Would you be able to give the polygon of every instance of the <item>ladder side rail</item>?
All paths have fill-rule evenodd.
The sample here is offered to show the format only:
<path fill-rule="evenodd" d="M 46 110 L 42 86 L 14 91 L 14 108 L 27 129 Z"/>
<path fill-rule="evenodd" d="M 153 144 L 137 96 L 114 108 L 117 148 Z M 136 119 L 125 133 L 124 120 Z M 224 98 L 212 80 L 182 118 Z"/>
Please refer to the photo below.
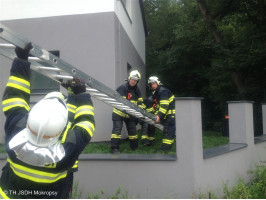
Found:
<path fill-rule="evenodd" d="M 48 65 L 53 66 L 62 70 L 72 75 L 72 76 L 76 76 L 84 80 L 89 87 L 94 88 L 98 90 L 103 93 L 107 94 L 109 97 L 113 98 L 135 110 L 145 116 L 152 119 L 153 120 L 155 120 L 155 116 L 149 113 L 145 110 L 123 98 L 115 91 L 110 88 L 109 88 L 100 82 L 76 68 L 50 53 L 46 50 L 43 49 L 37 45 L 31 42 L 32 43 L 33 49 L 31 49 L 30 53 L 34 56 L 38 58 L 43 62 L 47 63 Z M 13 45 L 18 46 L 22 48 L 28 43 L 31 41 L 28 40 L 23 38 L 12 31 L 8 28 L 1 24 L 0 25 L 0 37 L 8 42 L 12 43 Z M 131 110 L 129 114 L 132 114 Z"/>
<path fill-rule="evenodd" d="M 121 110 L 126 111 L 125 108 L 129 109 L 131 108 L 127 106 L 113 98 L 111 98 L 107 95 L 99 92 L 98 90 L 93 88 L 87 87 L 86 90 L 95 98 L 111 106 Z M 37 62 L 33 62 L 37 59 L 33 59 L 31 62 L 31 70 L 33 70 L 36 72 L 56 81 L 60 84 L 61 82 L 55 78 L 56 73 L 49 73 L 49 71 L 56 72 L 60 71 L 59 70 L 58 68 L 54 68 L 54 66 L 51 70 L 49 67 L 43 67 Z M 137 117 L 146 122 L 153 125 L 158 128 L 158 129 L 163 130 L 163 126 L 160 124 L 155 124 L 153 120 L 150 118 L 141 114 L 138 112 L 132 109 L 127 112 L 130 114 Z M 16 57 L 15 53 L 10 51 L 6 51 L 0 48 L 0 54 L 12 60 Z M 48 72 L 44 70 L 48 68 Z"/>

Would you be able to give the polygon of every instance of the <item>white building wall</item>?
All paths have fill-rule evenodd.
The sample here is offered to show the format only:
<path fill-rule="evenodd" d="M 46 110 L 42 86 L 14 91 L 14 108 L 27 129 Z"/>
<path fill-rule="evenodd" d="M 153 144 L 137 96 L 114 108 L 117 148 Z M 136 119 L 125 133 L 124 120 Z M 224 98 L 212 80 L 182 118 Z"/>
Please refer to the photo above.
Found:
<path fill-rule="evenodd" d="M 115 1 L 115 12 L 119 20 L 129 37 L 134 46 L 145 64 L 145 32 L 139 2 L 138 0 L 126 0 L 126 8 L 128 11 L 128 16 L 124 8 L 121 1 Z"/>
<path fill-rule="evenodd" d="M 139 2 L 138 0 L 127 0 L 127 6 L 130 16 L 130 21 L 120 0 L 56 0 L 0 0 L 0 21 L 17 19 L 36 18 L 70 15 L 86 14 L 93 13 L 110 12 L 114 11 L 118 17 L 119 20 L 126 31 L 130 39 L 138 52 L 144 63 L 145 63 L 145 33 L 142 18 Z"/>
<path fill-rule="evenodd" d="M 0 0 L 0 21 L 7 20 L 21 19 L 30 18 L 37 18 L 68 15 L 84 14 L 104 12 L 109 12 L 114 11 L 114 0 L 74 0 L 76 1 L 70 0 Z"/>

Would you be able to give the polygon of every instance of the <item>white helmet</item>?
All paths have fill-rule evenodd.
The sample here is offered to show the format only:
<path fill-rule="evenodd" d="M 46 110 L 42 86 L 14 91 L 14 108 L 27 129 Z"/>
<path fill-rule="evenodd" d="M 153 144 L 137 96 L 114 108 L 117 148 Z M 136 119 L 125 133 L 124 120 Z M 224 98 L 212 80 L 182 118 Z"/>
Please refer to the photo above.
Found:
<path fill-rule="evenodd" d="M 150 86 L 151 83 L 157 83 L 158 85 L 162 85 L 158 78 L 159 77 L 153 76 L 151 76 L 148 80 L 148 85 Z"/>
<path fill-rule="evenodd" d="M 27 129 L 28 140 L 34 145 L 41 147 L 45 147 L 53 144 L 57 142 L 60 135 L 64 129 L 67 124 L 68 118 L 68 112 L 67 107 L 64 101 L 63 102 L 63 97 L 62 93 L 58 92 L 52 92 L 54 93 L 49 93 L 46 97 L 33 106 L 29 113 L 26 130 Z"/>
<path fill-rule="evenodd" d="M 141 75 L 138 70 L 135 70 L 131 71 L 129 75 L 128 80 L 133 79 L 139 81 L 137 80 L 141 79 Z"/>

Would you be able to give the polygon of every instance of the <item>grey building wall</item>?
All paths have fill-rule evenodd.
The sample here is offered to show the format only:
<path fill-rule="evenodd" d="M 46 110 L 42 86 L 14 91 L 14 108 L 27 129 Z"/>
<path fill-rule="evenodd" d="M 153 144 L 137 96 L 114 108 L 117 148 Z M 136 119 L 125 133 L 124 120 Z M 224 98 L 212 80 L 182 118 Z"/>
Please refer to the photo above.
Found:
<path fill-rule="evenodd" d="M 2 22 L 2 23 L 26 38 L 47 50 L 59 50 L 62 59 L 83 71 L 114 90 L 127 79 L 127 62 L 134 68 L 136 67 L 142 72 L 143 78 L 145 75 L 144 63 L 140 57 L 119 21 L 114 12 L 108 12 L 103 13 L 50 17 L 29 19 L 11 20 Z M 106 141 L 110 140 L 112 125 L 111 117 L 112 107 L 97 100 L 93 99 L 95 110 L 96 130 L 92 141 Z M 1 73 L 0 91 L 2 96 L 9 72 L 11 61 L 1 56 L 0 59 L 1 68 L 3 68 L 3 73 Z M 0 121 L 1 119 L 1 132 L 3 133 L 4 116 L 1 112 Z M 142 93 L 145 93 L 144 78 L 140 83 Z"/>

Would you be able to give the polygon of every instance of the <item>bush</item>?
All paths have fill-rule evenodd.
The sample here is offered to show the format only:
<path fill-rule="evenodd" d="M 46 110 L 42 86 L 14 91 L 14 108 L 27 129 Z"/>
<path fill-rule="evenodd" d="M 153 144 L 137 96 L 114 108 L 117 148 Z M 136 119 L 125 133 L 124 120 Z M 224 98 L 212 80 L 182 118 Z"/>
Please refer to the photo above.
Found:
<path fill-rule="evenodd" d="M 251 181 L 247 184 L 244 183 L 243 179 L 240 178 L 237 184 L 230 190 L 226 184 L 223 185 L 223 191 L 225 195 L 224 198 L 229 199 L 265 199 L 266 197 L 266 167 L 265 162 L 263 162 L 259 165 L 255 165 L 255 167 L 254 171 L 252 171 L 248 172 L 252 175 Z"/>

